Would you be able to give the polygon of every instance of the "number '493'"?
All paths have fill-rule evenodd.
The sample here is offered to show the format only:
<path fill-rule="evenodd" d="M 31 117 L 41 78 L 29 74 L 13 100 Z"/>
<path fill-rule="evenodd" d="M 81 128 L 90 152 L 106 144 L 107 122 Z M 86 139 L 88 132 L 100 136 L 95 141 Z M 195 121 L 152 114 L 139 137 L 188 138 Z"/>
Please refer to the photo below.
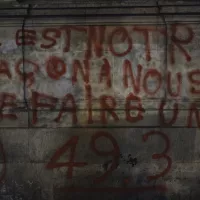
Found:
<path fill-rule="evenodd" d="M 95 134 L 91 137 L 90 146 L 91 149 L 99 156 L 107 156 L 109 155 L 113 157 L 112 163 L 108 170 L 102 175 L 94 180 L 94 183 L 99 183 L 103 181 L 117 168 L 119 164 L 120 154 L 120 150 L 117 142 L 114 137 L 110 134 L 106 132 L 100 131 Z M 47 169 L 51 169 L 64 167 L 68 167 L 67 176 L 70 180 L 73 176 L 73 168 L 76 167 L 83 167 L 87 165 L 87 163 L 85 162 L 76 162 L 74 161 L 76 148 L 79 138 L 78 136 L 74 136 L 62 146 L 62 147 L 57 150 L 53 156 L 50 161 L 46 166 Z M 171 167 L 172 161 L 170 157 L 167 154 L 168 151 L 170 146 L 170 142 L 167 136 L 163 133 L 159 131 L 151 131 L 143 135 L 143 141 L 145 142 L 147 141 L 149 136 L 156 135 L 157 135 L 161 136 L 164 140 L 166 144 L 164 151 L 159 154 L 153 154 L 152 157 L 154 159 L 159 159 L 163 158 L 167 160 L 167 167 L 163 171 L 156 175 L 147 177 L 149 181 L 157 179 L 167 174 L 169 171 Z M 108 151 L 98 150 L 96 147 L 96 141 L 101 137 L 103 137 L 111 141 L 113 147 L 112 150 Z M 70 154 L 69 161 L 67 162 L 57 162 L 59 159 L 67 150 L 70 150 Z"/>

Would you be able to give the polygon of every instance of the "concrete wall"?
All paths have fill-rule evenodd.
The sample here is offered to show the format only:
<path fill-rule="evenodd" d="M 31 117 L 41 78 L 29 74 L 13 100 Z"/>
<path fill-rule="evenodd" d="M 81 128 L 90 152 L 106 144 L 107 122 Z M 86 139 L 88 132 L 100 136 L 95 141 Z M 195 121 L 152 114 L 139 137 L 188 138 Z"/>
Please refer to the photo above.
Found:
<path fill-rule="evenodd" d="M 199 57 L 200 29 L 197 17 L 186 17 L 181 19 L 173 17 L 163 18 L 159 16 L 155 18 L 145 17 L 137 17 L 90 20 L 80 19 L 76 20 L 64 19 L 38 19 L 32 18 L 25 21 L 21 19 L 2 21 L 0 29 L 0 77 L 1 121 L 0 123 L 1 181 L 0 200 L 45 200 L 90 199 L 179 200 L 195 200 L 200 198 L 199 186 L 200 152 L 199 143 L 200 139 L 199 132 L 200 123 L 199 114 Z"/>

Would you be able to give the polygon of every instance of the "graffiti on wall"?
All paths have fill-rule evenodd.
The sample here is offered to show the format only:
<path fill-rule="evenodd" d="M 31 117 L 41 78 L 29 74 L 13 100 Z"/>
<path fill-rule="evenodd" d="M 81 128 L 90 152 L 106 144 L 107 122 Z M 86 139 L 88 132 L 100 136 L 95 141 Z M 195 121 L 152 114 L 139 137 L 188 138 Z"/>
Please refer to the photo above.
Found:
<path fill-rule="evenodd" d="M 111 165 L 107 168 L 104 174 L 99 177 L 95 178 L 93 181 L 94 184 L 99 184 L 106 180 L 112 173 L 112 172 L 118 168 L 120 160 L 120 149 L 118 144 L 114 137 L 110 134 L 104 131 L 100 131 L 91 136 L 91 140 L 89 145 L 91 150 L 98 156 L 112 156 L 113 158 L 109 164 Z M 80 137 L 74 136 L 61 147 L 57 150 L 46 167 L 47 169 L 51 169 L 63 167 L 67 167 L 68 169 L 66 177 L 71 180 L 73 176 L 73 168 L 78 167 L 83 167 L 87 165 L 87 162 L 76 162 L 74 161 L 76 146 Z M 155 175 L 148 176 L 145 178 L 149 181 L 157 180 L 161 177 L 165 176 L 170 170 L 172 162 L 171 158 L 167 154 L 170 147 L 170 142 L 167 136 L 163 133 L 159 131 L 151 131 L 143 135 L 143 142 L 147 142 L 149 136 L 156 135 L 160 136 L 166 142 L 166 146 L 162 153 L 156 153 L 152 155 L 152 159 L 158 160 L 162 158 L 166 160 L 167 164 L 166 168 L 159 173 Z M 124 192 L 139 192 L 151 190 L 166 191 L 166 187 L 161 185 L 155 186 L 144 186 L 137 188 L 128 188 L 121 190 Z M 112 143 L 113 149 L 109 151 L 104 151 L 97 149 L 96 144 L 97 139 L 104 137 Z M 57 162 L 62 154 L 64 154 L 70 147 L 70 158 L 68 162 Z M 97 188 L 96 187 L 97 191 L 101 191 L 120 192 L 120 188 Z M 129 165 L 130 161 L 133 167 L 137 162 L 130 158 L 127 162 Z M 65 190 L 70 191 L 78 191 L 78 189 L 70 187 L 71 188 L 65 188 Z M 128 179 L 124 179 L 125 183 L 128 182 Z M 96 190 L 93 187 L 91 190 L 92 191 Z M 80 190 L 84 190 L 82 187 Z M 87 187 L 85 190 L 87 191 Z M 134 165 L 133 162 L 134 161 Z"/>
<path fill-rule="evenodd" d="M 120 26 L 62 26 L 49 28 L 33 27 L 27 27 L 23 30 L 19 28 L 6 37 L 15 41 L 15 49 L 8 48 L 0 58 L 0 74 L 1 78 L 0 107 L 1 111 L 0 116 L 1 120 L 20 120 L 17 110 L 21 108 L 25 108 L 31 119 L 27 127 L 45 127 L 43 125 L 69 127 L 86 127 L 90 126 L 98 127 L 111 126 L 110 122 L 114 122 L 113 127 L 122 126 L 121 121 L 124 127 L 142 126 L 150 127 L 150 125 L 140 124 L 148 115 L 157 116 L 159 120 L 154 127 L 165 126 L 179 126 L 178 118 L 182 115 L 182 111 L 186 111 L 186 121 L 180 126 L 194 127 L 196 123 L 200 128 L 200 119 L 198 107 L 198 100 L 200 92 L 198 77 L 200 73 L 198 66 L 198 58 L 195 54 L 196 45 L 198 45 L 195 28 L 188 24 L 170 24 L 167 29 L 163 26 L 146 25 Z M 92 135 L 89 144 L 90 150 L 98 156 L 112 156 L 111 160 L 104 164 L 105 171 L 102 175 L 94 178 L 93 184 L 103 183 L 119 167 L 120 159 L 124 159 L 117 141 L 109 132 L 100 131 Z M 59 168 L 67 168 L 66 179 L 72 179 L 74 168 L 83 168 L 89 164 L 84 160 L 75 160 L 76 148 L 79 141 L 79 136 L 73 136 L 54 152 L 45 168 L 51 170 Z M 148 143 L 149 137 L 160 137 L 165 143 L 161 152 L 157 152 L 152 155 L 152 159 L 156 161 L 164 160 L 166 166 L 156 174 L 148 174 L 145 178 L 148 183 L 164 177 L 171 172 L 172 160 L 169 152 L 171 144 L 167 134 L 160 131 L 151 130 L 142 136 L 143 144 Z M 128 192 L 135 193 L 154 190 L 164 192 L 168 189 L 165 185 L 151 185 L 131 188 L 86 188 L 68 187 L 63 189 L 68 192 L 79 191 L 86 191 Z M 97 148 L 96 143 L 99 138 L 103 138 L 111 143 L 113 148 L 109 151 Z M 137 165 L 137 159 L 130 156 L 124 161 L 133 166 Z M 67 161 L 59 162 L 59 158 L 66 152 L 70 153 Z M 182 99 L 188 97 L 189 103 L 183 104 Z M 8 40 L 1 42 L 1 51 Z M 3 168 L 2 179 L 4 178 L 6 168 Z M 48 117 L 44 114 L 49 112 L 53 113 Z M 123 183 L 129 183 L 128 177 Z M 170 117 L 166 114 L 170 113 Z"/>
<path fill-rule="evenodd" d="M 158 113 L 163 124 L 171 125 L 175 124 L 181 108 L 179 100 L 185 95 L 184 89 L 188 98 L 198 98 L 199 93 L 199 82 L 198 77 L 200 73 L 199 69 L 194 66 L 182 69 L 178 66 L 180 62 L 184 67 L 192 62 L 192 54 L 191 49 L 187 49 L 187 46 L 193 43 L 195 36 L 195 32 L 188 24 L 172 24 L 168 29 L 151 26 L 129 26 L 125 27 L 95 26 L 84 27 L 74 26 L 62 26 L 58 28 L 45 28 L 38 32 L 33 29 L 24 29 L 25 37 L 22 41 L 22 29 L 17 30 L 15 36 L 16 45 L 21 48 L 23 41 L 27 51 L 25 59 L 19 58 L 15 62 L 1 58 L 0 67 L 0 71 L 1 77 L 8 79 L 7 84 L 11 83 L 13 79 L 17 81 L 20 88 L 24 82 L 27 89 L 26 97 L 29 101 L 29 108 L 33 110 L 32 115 L 32 126 L 37 125 L 39 117 L 37 110 L 44 109 L 58 110 L 57 115 L 51 122 L 60 122 L 63 118 L 64 113 L 71 113 L 71 122 L 65 122 L 66 126 L 81 124 L 77 113 L 81 110 L 85 110 L 87 117 L 86 125 L 95 124 L 93 113 L 98 111 L 98 118 L 96 122 L 103 124 L 108 123 L 107 112 L 112 116 L 112 120 L 116 122 L 123 119 L 132 124 L 144 119 L 145 105 L 144 101 L 148 99 L 155 99 L 158 103 L 154 108 Z M 7 108 L 16 109 L 18 105 L 14 102 L 21 98 L 16 94 L 7 91 L 1 93 L 1 109 L 3 110 Z M 193 126 L 192 120 L 194 114 L 198 126 L 200 126 L 200 120 L 198 116 L 198 109 L 196 104 L 193 102 L 187 106 L 188 112 L 188 116 L 185 125 L 189 127 Z M 163 100 L 166 94 L 168 99 L 173 99 L 171 112 L 173 113 L 172 118 L 168 121 L 165 120 L 164 111 L 169 103 Z M 18 118 L 17 114 L 7 114 L 1 113 L 1 118 L 8 118 L 16 120 Z M 138 46 L 137 42 L 142 44 L 143 51 L 140 56 L 137 56 Z M 165 49 L 168 52 L 167 65 L 163 62 Z M 31 59 L 31 50 L 38 53 L 36 59 Z M 74 92 L 77 87 L 81 88 L 82 94 L 78 95 Z M 46 91 L 41 93 L 40 84 L 46 85 Z M 61 91 L 65 87 L 74 91 L 65 93 Z M 117 110 L 125 110 L 122 115 L 118 116 Z M 168 44 L 166 48 L 163 42 L 168 37 Z M 138 112 L 137 116 L 132 116 L 131 111 Z M 78 33 L 77 40 L 73 38 L 73 34 Z M 72 45 L 77 42 L 78 50 Z M 40 79 L 45 76 L 46 83 Z M 50 91 L 54 83 L 57 86 Z M 58 89 L 57 82 L 62 85 Z M 159 38 L 154 41 L 154 35 Z M 157 51 L 157 55 L 154 57 L 155 51 Z M 59 48 L 61 44 L 64 48 Z M 24 71 L 24 66 L 28 67 Z M 39 87 L 39 91 L 35 89 Z M 136 105 L 132 105 L 134 101 Z M 39 56 L 40 52 L 42 57 Z"/>

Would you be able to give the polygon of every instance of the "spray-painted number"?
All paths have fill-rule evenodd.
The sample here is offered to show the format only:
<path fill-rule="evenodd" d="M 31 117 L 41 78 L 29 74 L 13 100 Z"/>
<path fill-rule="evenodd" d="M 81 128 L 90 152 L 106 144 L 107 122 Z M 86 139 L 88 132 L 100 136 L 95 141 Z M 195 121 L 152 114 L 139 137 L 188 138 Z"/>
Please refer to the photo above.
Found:
<path fill-rule="evenodd" d="M 118 144 L 115 138 L 110 134 L 106 132 L 100 131 L 99 131 L 92 136 L 90 142 L 90 147 L 94 153 L 98 155 L 99 156 L 109 156 L 109 155 L 113 157 L 111 165 L 103 175 L 99 177 L 94 180 L 94 183 L 99 183 L 104 181 L 118 166 L 119 165 L 120 151 Z M 85 162 L 74 162 L 75 154 L 76 147 L 79 139 L 79 136 L 74 136 L 62 146 L 62 147 L 58 149 L 49 162 L 46 167 L 47 169 L 51 169 L 64 167 L 68 167 L 67 178 L 72 178 L 73 174 L 73 168 L 76 167 L 83 167 L 88 164 Z M 167 166 L 165 170 L 158 174 L 153 176 L 148 176 L 147 178 L 149 181 L 157 179 L 161 177 L 162 177 L 168 173 L 171 167 L 172 162 L 171 158 L 167 155 L 167 153 L 170 147 L 170 142 L 168 138 L 164 133 L 157 131 L 151 131 L 143 135 L 143 141 L 146 142 L 150 136 L 154 135 L 158 135 L 162 137 L 165 141 L 166 145 L 166 147 L 162 153 L 158 154 L 153 154 L 152 157 L 154 159 L 159 159 L 163 158 L 167 160 Z M 101 136 L 105 138 L 111 142 L 113 147 L 110 151 L 103 151 L 99 149 L 98 150 L 96 146 L 96 142 Z M 57 162 L 59 159 L 69 148 L 71 150 L 70 155 L 69 162 Z"/>
<path fill-rule="evenodd" d="M 144 135 L 143 136 L 143 141 L 145 142 L 147 141 L 149 136 L 156 135 L 157 135 L 161 136 L 164 140 L 166 144 L 166 146 L 163 152 L 159 154 L 153 154 L 152 157 L 154 159 L 158 159 L 158 160 L 162 158 L 166 159 L 167 161 L 167 166 L 162 172 L 158 174 L 153 176 L 149 176 L 147 177 L 149 181 L 157 179 L 164 176 L 168 173 L 170 169 L 172 164 L 172 160 L 171 159 L 167 154 L 168 150 L 169 152 L 170 146 L 170 142 L 168 137 L 163 133 L 159 131 L 151 131 L 149 132 Z"/>

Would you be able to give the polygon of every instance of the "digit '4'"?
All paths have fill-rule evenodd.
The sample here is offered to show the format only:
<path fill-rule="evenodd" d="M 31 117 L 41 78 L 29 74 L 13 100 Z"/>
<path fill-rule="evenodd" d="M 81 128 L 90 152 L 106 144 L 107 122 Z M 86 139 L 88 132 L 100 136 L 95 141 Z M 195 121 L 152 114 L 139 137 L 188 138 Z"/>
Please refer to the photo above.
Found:
<path fill-rule="evenodd" d="M 88 164 L 85 162 L 74 162 L 75 154 L 76 145 L 77 145 L 79 138 L 78 136 L 74 136 L 69 139 L 62 147 L 57 150 L 53 156 L 50 161 L 46 166 L 47 169 L 51 169 L 64 167 L 68 167 L 67 176 L 67 178 L 71 179 L 73 175 L 73 167 L 82 167 Z M 59 159 L 70 147 L 70 154 L 69 161 L 67 162 L 55 162 L 59 160 Z"/>

